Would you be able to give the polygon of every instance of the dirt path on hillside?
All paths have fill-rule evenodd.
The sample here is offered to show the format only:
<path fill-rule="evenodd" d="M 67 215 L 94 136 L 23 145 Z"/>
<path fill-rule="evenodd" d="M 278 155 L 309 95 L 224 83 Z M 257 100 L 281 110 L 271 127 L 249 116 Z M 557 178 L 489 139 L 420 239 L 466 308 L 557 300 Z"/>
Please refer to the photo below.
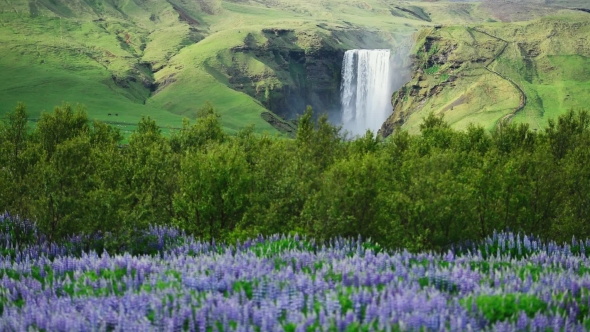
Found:
<path fill-rule="evenodd" d="M 527 96 L 525 92 L 517 83 L 507 76 L 503 75 L 496 71 L 489 68 L 504 52 L 510 43 L 510 42 L 501 38 L 476 28 L 467 28 L 472 30 L 488 36 L 497 40 L 504 42 L 504 46 L 494 57 L 489 63 L 484 66 L 485 69 L 490 72 L 509 82 L 512 85 L 518 90 L 521 96 L 519 105 L 513 111 L 506 115 L 502 117 L 499 123 L 501 125 L 509 124 L 512 118 L 519 112 L 524 109 L 527 103 Z"/>
<path fill-rule="evenodd" d="M 519 106 L 512 111 L 512 112 L 508 114 L 503 117 L 502 118 L 500 123 L 503 124 L 508 124 L 513 116 L 518 112 L 525 108 L 527 102 L 527 98 L 526 94 L 522 88 L 511 79 L 497 72 L 486 67 L 485 68 L 486 70 L 497 75 L 511 83 L 520 93 L 521 94 Z"/>

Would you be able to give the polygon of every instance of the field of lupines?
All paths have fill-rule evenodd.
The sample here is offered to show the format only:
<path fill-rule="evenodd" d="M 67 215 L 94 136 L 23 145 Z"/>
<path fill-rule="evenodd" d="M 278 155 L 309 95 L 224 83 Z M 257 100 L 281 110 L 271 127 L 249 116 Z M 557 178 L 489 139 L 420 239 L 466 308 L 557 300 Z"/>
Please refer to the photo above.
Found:
<path fill-rule="evenodd" d="M 426 253 L 413 254 L 405 251 L 389 252 L 368 241 L 337 239 L 321 245 L 310 239 L 278 236 L 254 239 L 234 245 L 213 244 L 201 242 L 174 229 L 153 228 L 145 235 L 150 241 L 151 255 L 112 255 L 80 250 L 81 237 L 73 238 L 67 246 L 47 243 L 31 223 L 3 214 L 0 222 L 0 331 L 393 331 L 459 331 L 482 330 L 509 331 L 581 331 L 590 329 L 590 263 L 585 250 L 590 242 L 573 239 L 571 244 L 544 243 L 535 238 L 500 232 L 480 243 L 460 245 L 444 254 Z M 20 247 L 14 237 L 33 239 Z"/>

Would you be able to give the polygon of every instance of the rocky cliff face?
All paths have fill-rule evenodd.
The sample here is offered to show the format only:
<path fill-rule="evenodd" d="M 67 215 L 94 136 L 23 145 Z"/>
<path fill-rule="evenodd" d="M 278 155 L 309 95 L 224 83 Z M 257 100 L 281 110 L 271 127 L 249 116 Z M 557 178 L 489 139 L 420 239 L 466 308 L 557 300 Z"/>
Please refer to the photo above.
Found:
<path fill-rule="evenodd" d="M 234 89 L 243 91 L 260 101 L 263 105 L 274 113 L 286 119 L 292 119 L 303 113 L 307 105 L 311 105 L 317 112 L 336 113 L 339 105 L 339 87 L 341 67 L 344 51 L 324 41 L 325 36 L 303 32 L 296 32 L 292 30 L 268 29 L 262 31 L 263 39 L 251 35 L 247 37 L 244 46 L 232 49 L 234 64 L 231 74 L 230 83 Z M 266 66 L 265 70 L 256 72 L 247 66 L 242 66 L 240 59 L 254 59 Z"/>
<path fill-rule="evenodd" d="M 342 61 L 345 51 L 327 46 L 316 49 L 302 50 L 292 50 L 283 53 L 281 57 L 285 62 L 281 69 L 288 73 L 283 81 L 280 89 L 269 92 L 268 98 L 264 102 L 265 106 L 276 114 L 288 119 L 295 118 L 305 110 L 307 105 L 311 105 L 317 113 L 327 113 L 331 116 L 337 116 L 340 104 L 340 88 Z M 270 52 L 281 52 L 277 49 L 271 49 Z"/>

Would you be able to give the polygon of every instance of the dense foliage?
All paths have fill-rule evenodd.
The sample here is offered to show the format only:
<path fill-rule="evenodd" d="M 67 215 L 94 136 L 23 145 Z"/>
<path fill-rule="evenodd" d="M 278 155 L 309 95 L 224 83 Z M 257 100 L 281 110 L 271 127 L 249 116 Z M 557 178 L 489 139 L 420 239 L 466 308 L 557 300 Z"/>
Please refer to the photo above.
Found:
<path fill-rule="evenodd" d="M 321 244 L 307 237 L 260 237 L 232 245 L 201 242 L 172 228 L 152 227 L 142 233 L 147 240 L 146 255 L 110 255 L 106 252 L 78 251 L 78 245 L 89 240 L 86 236 L 71 237 L 68 246 L 51 244 L 30 222 L 3 214 L 0 218 L 0 249 L 7 253 L 0 255 L 0 326 L 7 331 L 402 331 L 582 331 L 590 329 L 590 261 L 586 252 L 590 242 L 572 239 L 570 243 L 562 245 L 512 233 L 495 233 L 481 242 L 455 247 L 443 254 L 385 250 L 370 241 L 336 238 Z"/>
<path fill-rule="evenodd" d="M 369 237 L 386 247 L 407 247 L 412 251 L 424 249 L 444 250 L 452 243 L 482 239 L 498 229 L 537 234 L 542 238 L 560 241 L 590 235 L 590 119 L 588 112 L 571 112 L 550 123 L 546 129 L 536 132 L 523 125 L 504 126 L 490 134 L 480 127 L 472 126 L 465 131 L 452 130 L 441 118 L 431 115 L 424 120 L 419 136 L 400 131 L 385 141 L 369 133 L 355 140 L 348 140 L 324 118 L 314 121 L 310 108 L 300 119 L 295 140 L 254 134 L 251 127 L 229 137 L 221 129 L 218 116 L 210 104 L 201 109 L 196 123 L 185 122 L 182 128 L 169 137 L 163 135 L 154 120 L 146 117 L 124 144 L 117 128 L 98 122 L 90 123 L 84 109 L 65 105 L 43 115 L 34 128 L 29 127 L 24 106 L 19 105 L 0 128 L 0 209 L 34 220 L 51 242 L 75 234 L 103 237 L 103 245 L 110 250 L 121 250 L 150 225 L 177 227 L 203 240 L 234 240 L 270 234 L 295 232 L 322 240 L 336 236 Z"/>

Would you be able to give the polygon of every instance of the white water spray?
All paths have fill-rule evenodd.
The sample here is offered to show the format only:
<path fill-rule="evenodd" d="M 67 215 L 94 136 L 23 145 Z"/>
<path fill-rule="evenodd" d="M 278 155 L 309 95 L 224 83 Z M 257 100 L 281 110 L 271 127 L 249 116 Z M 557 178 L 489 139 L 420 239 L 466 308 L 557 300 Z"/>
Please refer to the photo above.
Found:
<path fill-rule="evenodd" d="M 349 131 L 353 136 L 364 135 L 367 129 L 371 129 L 376 134 L 392 111 L 391 101 L 392 89 L 390 70 L 391 64 L 389 50 L 350 50 L 345 53 L 343 62 L 341 92 L 342 116 L 343 129 Z"/>

